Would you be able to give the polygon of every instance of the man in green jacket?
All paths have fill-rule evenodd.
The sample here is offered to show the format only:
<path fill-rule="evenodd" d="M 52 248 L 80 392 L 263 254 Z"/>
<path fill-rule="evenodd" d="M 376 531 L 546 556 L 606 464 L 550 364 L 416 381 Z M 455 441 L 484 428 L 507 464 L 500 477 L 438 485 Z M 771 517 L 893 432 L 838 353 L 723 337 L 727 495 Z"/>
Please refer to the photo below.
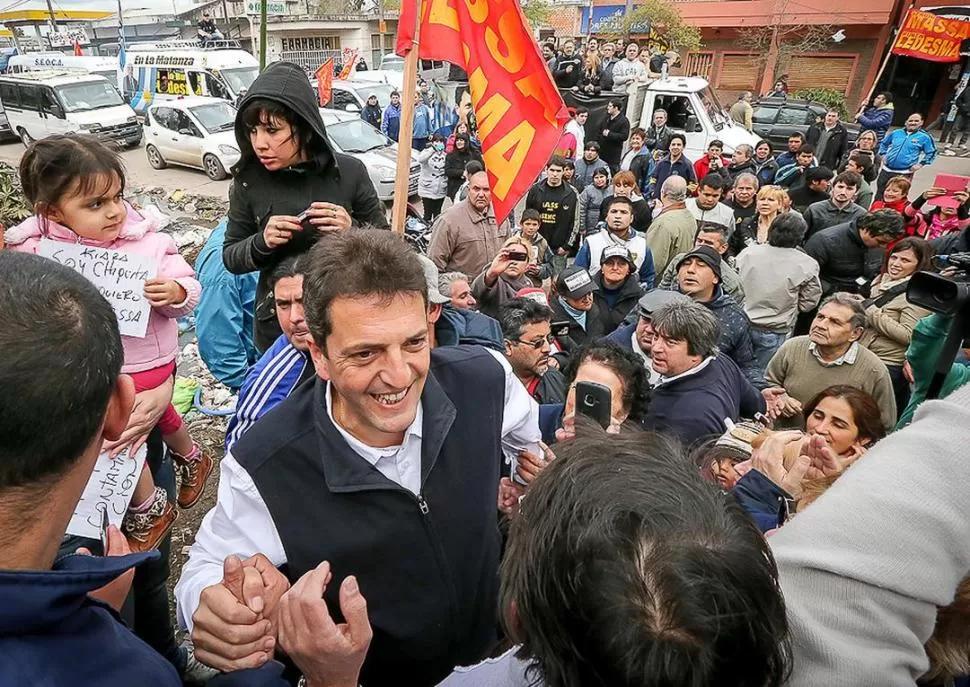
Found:
<path fill-rule="evenodd" d="M 896 425 L 897 430 L 910 423 L 917 407 L 925 400 L 927 391 L 933 377 L 937 360 L 943 349 L 952 318 L 935 313 L 921 319 L 914 329 L 906 356 L 913 382 L 913 388 L 909 403 Z M 970 381 L 970 367 L 959 363 L 953 363 L 945 378 L 939 396 L 943 398 Z"/>

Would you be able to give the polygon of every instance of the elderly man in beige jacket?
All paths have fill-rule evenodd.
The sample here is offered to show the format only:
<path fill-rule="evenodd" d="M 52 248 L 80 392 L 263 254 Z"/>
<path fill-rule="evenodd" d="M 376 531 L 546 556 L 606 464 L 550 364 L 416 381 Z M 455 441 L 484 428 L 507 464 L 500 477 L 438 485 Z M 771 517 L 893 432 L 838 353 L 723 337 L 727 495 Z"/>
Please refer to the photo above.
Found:
<path fill-rule="evenodd" d="M 659 214 L 653 221 L 646 236 L 647 244 L 653 256 L 656 274 L 663 274 L 675 255 L 688 252 L 694 247 L 694 239 L 697 229 L 697 223 L 692 213 L 686 208 L 687 182 L 683 177 L 671 176 L 665 180 L 661 189 L 661 201 L 663 208 Z"/>

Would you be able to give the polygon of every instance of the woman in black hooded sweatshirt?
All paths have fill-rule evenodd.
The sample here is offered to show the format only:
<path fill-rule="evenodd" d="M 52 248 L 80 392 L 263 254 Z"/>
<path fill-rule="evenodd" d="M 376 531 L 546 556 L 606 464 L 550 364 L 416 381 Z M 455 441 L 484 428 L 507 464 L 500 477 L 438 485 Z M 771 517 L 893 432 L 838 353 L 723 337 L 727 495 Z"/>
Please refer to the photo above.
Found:
<path fill-rule="evenodd" d="M 447 178 L 447 197 L 454 200 L 456 194 L 464 181 L 464 173 L 466 164 L 472 160 L 482 161 L 481 155 L 472 148 L 469 136 L 465 134 L 458 134 L 455 139 L 454 149 L 447 153 L 445 164 L 445 171 Z"/>
<path fill-rule="evenodd" d="M 235 122 L 235 135 L 242 157 L 233 170 L 234 179 L 229 196 L 228 224 L 222 256 L 227 269 L 236 274 L 260 271 L 253 331 L 257 350 L 266 351 L 281 334 L 266 277 L 283 258 L 308 251 L 322 233 L 366 225 L 388 229 L 386 214 L 364 165 L 358 159 L 334 151 L 327 138 L 316 96 L 302 68 L 290 62 L 275 62 L 261 73 L 240 103 Z"/>

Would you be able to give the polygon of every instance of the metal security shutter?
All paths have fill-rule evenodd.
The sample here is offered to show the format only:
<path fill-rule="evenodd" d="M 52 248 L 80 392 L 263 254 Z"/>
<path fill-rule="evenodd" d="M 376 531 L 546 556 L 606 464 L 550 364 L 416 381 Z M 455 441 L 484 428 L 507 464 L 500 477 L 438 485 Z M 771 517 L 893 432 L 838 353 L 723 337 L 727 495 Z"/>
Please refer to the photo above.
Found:
<path fill-rule="evenodd" d="M 717 88 L 724 92 L 736 91 L 755 90 L 760 74 L 760 66 L 757 55 L 724 54 L 721 59 L 720 69 L 718 75 Z"/>
<path fill-rule="evenodd" d="M 692 52 L 687 55 L 683 69 L 683 73 L 688 76 L 700 76 L 710 81 L 712 75 L 714 60 L 714 53 L 710 52 Z"/>
<path fill-rule="evenodd" d="M 833 89 L 845 93 L 849 86 L 850 79 L 857 58 L 853 56 L 792 56 L 789 71 L 789 90 L 794 91 L 813 88 Z"/>

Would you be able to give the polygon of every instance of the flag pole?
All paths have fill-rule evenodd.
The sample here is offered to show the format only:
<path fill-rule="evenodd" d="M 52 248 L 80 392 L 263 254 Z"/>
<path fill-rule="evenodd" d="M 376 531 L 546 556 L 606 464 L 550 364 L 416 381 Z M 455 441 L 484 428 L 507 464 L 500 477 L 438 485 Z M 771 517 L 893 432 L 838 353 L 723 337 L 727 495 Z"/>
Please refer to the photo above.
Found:
<path fill-rule="evenodd" d="M 403 234 L 406 216 L 411 159 L 414 111 L 415 109 L 414 100 L 417 89 L 419 35 L 422 16 L 422 1 L 417 0 L 413 45 L 405 58 L 403 84 L 401 96 L 401 113 L 397 163 L 393 200 L 391 230 Z"/>

